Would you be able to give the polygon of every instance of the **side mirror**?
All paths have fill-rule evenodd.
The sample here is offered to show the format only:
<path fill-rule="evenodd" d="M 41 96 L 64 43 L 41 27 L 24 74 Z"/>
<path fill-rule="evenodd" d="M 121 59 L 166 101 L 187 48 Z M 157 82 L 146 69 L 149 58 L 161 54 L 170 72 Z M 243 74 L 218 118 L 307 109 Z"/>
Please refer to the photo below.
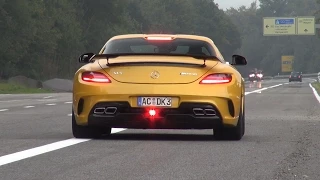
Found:
<path fill-rule="evenodd" d="M 95 54 L 93 53 L 86 53 L 81 55 L 80 54 L 79 60 L 78 58 L 79 63 L 89 63 L 91 59 Z"/>
<path fill-rule="evenodd" d="M 237 55 L 233 55 L 232 58 L 232 64 L 230 65 L 246 65 L 247 63 L 246 58 L 242 57 L 244 56 Z"/>

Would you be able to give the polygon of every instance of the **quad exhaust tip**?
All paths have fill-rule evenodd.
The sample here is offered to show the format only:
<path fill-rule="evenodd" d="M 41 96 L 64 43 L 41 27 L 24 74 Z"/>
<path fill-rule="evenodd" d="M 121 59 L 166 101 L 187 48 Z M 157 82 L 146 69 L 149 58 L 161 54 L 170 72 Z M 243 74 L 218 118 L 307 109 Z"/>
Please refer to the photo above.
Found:
<path fill-rule="evenodd" d="M 99 114 L 100 115 L 105 114 L 109 115 L 114 114 L 117 112 L 117 108 L 115 107 L 109 107 L 103 108 L 105 107 L 98 107 L 100 108 L 95 108 L 93 113 L 95 114 Z"/>
<path fill-rule="evenodd" d="M 208 109 L 210 108 L 205 109 L 201 108 L 193 108 L 193 111 L 194 115 L 199 116 L 216 116 L 216 111 L 213 109 Z"/>
<path fill-rule="evenodd" d="M 105 112 L 104 110 L 105 114 L 115 114 L 117 110 L 117 108 L 115 107 L 109 107 L 105 108 Z"/>
<path fill-rule="evenodd" d="M 94 110 L 94 114 L 104 114 L 106 108 L 95 108 Z"/>

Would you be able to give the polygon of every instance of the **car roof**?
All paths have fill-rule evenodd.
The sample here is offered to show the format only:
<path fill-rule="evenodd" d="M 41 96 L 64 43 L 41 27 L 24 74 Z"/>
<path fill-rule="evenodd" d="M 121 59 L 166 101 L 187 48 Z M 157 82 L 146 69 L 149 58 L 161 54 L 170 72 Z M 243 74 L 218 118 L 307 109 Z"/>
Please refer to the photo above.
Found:
<path fill-rule="evenodd" d="M 114 36 L 108 40 L 111 41 L 109 40 L 119 39 L 136 38 L 154 37 L 166 37 L 181 38 L 197 40 L 207 41 L 206 42 L 214 44 L 213 40 L 207 37 L 203 36 L 196 35 L 180 34 L 126 34 L 124 35 L 118 35 Z"/>

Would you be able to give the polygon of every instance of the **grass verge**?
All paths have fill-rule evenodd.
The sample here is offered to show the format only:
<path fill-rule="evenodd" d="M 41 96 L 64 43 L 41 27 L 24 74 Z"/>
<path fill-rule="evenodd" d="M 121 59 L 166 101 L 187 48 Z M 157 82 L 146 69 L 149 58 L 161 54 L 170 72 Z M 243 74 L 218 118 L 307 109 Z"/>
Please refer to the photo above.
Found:
<path fill-rule="evenodd" d="M 320 96 L 320 83 L 318 82 L 314 82 L 310 84 L 317 90 L 317 91 Z"/>
<path fill-rule="evenodd" d="M 4 82 L 0 82 L 0 94 L 25 94 L 42 93 L 49 93 L 53 91 L 42 89 L 32 88 L 28 88 L 23 86 L 12 84 L 6 83 Z"/>

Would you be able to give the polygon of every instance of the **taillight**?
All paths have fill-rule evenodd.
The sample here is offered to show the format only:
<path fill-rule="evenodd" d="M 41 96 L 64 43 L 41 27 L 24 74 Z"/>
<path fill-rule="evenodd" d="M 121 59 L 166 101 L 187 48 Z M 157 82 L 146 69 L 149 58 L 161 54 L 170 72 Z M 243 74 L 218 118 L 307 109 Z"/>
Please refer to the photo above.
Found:
<path fill-rule="evenodd" d="M 228 83 L 232 81 L 232 77 L 231 74 L 228 74 L 220 73 L 218 74 L 212 74 L 207 76 L 200 81 L 200 84 L 219 84 Z"/>
<path fill-rule="evenodd" d="M 98 72 L 83 72 L 82 75 L 82 80 L 88 82 L 104 83 L 111 83 L 111 81 L 107 76 L 102 73 Z"/>

